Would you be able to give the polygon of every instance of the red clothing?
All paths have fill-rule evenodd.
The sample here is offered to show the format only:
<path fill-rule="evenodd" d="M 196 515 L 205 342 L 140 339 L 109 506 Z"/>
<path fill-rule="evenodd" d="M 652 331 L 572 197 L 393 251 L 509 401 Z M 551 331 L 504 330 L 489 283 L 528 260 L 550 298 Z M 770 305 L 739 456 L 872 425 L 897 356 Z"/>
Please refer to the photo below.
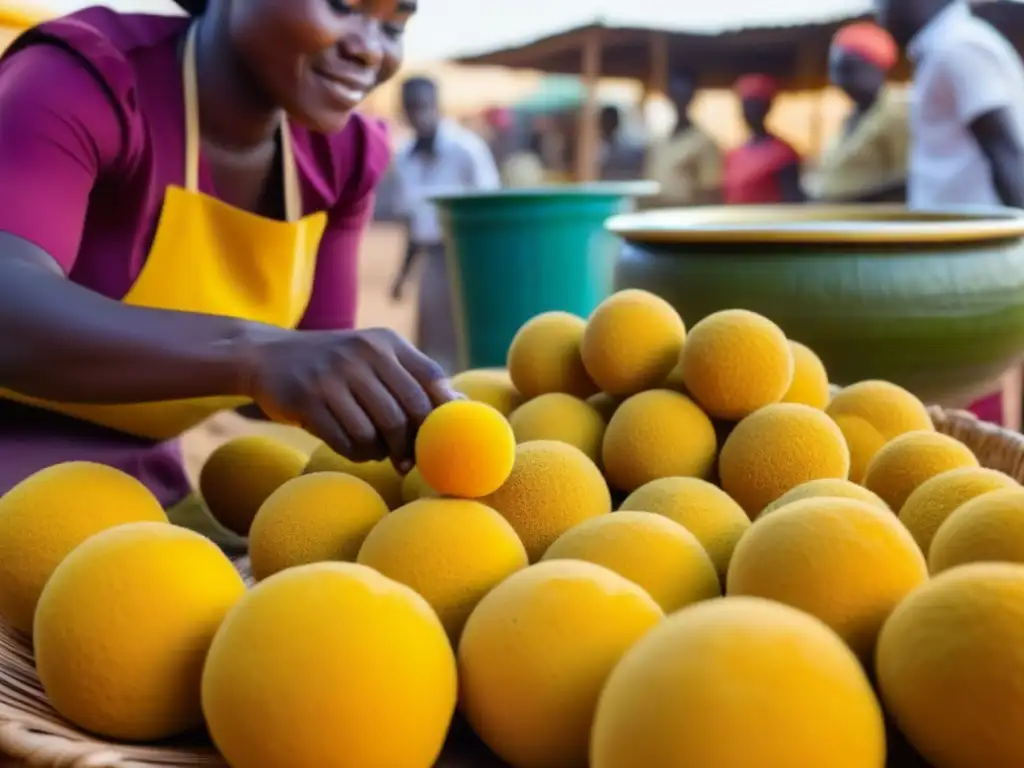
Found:
<path fill-rule="evenodd" d="M 1003 396 L 1001 390 L 976 401 L 970 406 L 969 410 L 981 420 L 1002 426 L 1004 422 L 1003 405 Z"/>
<path fill-rule="evenodd" d="M 771 204 L 783 202 L 779 173 L 785 169 L 799 164 L 801 158 L 790 145 L 774 136 L 763 140 L 749 142 L 727 153 L 724 161 L 723 184 L 723 199 L 726 204 Z"/>

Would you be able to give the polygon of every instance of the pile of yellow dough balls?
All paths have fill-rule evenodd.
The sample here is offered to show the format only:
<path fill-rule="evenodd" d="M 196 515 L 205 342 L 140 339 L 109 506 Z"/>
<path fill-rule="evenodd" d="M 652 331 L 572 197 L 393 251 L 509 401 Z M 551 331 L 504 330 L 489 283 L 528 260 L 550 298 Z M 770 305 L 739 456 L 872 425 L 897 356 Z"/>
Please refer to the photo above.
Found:
<path fill-rule="evenodd" d="M 738 309 L 713 313 L 688 329 L 676 309 L 651 293 L 631 289 L 610 296 L 587 319 L 552 311 L 527 321 L 509 346 L 507 368 L 466 371 L 450 382 L 465 398 L 436 408 L 417 431 L 414 469 L 403 477 L 389 461 L 355 464 L 321 445 L 310 456 L 263 437 L 239 438 L 217 449 L 203 469 L 198 488 L 217 525 L 246 540 L 255 586 L 247 587 L 231 559 L 202 535 L 169 524 L 159 504 L 140 483 L 113 469 L 80 462 L 46 468 L 0 498 L 0 618 L 32 640 L 40 679 L 54 709 L 81 729 L 118 741 L 159 741 L 205 727 L 232 768 L 433 768 L 457 713 L 495 756 L 511 768 L 909 768 L 1022 768 L 1024 752 L 1024 489 L 1009 475 L 982 467 L 968 446 L 936 430 L 927 409 L 910 391 L 881 380 L 831 388 L 822 360 L 764 316 Z"/>

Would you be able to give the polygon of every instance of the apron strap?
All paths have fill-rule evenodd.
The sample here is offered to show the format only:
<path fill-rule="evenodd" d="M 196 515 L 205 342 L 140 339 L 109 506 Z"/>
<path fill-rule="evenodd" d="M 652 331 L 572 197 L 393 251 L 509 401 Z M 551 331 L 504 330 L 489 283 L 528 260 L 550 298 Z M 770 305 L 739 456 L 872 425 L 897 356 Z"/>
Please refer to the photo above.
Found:
<path fill-rule="evenodd" d="M 188 31 L 183 58 L 183 81 L 185 124 L 185 190 L 196 193 L 199 189 L 200 128 L 199 121 L 196 56 L 197 24 L 192 24 Z M 295 222 L 301 218 L 301 192 L 290 132 L 286 118 L 280 127 L 282 174 L 284 185 L 284 201 L 286 221 Z"/>

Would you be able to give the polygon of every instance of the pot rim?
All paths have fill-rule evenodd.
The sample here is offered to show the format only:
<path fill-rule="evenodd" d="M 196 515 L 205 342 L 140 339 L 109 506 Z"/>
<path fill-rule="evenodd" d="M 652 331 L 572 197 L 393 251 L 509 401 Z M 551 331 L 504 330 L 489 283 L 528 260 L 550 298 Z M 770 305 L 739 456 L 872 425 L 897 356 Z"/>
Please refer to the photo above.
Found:
<path fill-rule="evenodd" d="M 628 242 L 670 244 L 710 243 L 719 244 L 769 243 L 774 244 L 830 244 L 911 245 L 953 243 L 965 244 L 1024 238 L 1024 210 L 1005 207 L 970 207 L 915 210 L 899 205 L 809 205 L 713 206 L 661 209 L 615 215 L 606 220 L 605 228 Z"/>
<path fill-rule="evenodd" d="M 505 187 L 488 190 L 476 190 L 457 192 L 440 192 L 427 197 L 434 204 L 456 203 L 462 201 L 494 201 L 522 199 L 589 197 L 631 198 L 652 196 L 660 193 L 660 185 L 657 181 L 643 180 L 633 181 L 602 181 L 573 184 L 555 184 L 532 187 Z"/>

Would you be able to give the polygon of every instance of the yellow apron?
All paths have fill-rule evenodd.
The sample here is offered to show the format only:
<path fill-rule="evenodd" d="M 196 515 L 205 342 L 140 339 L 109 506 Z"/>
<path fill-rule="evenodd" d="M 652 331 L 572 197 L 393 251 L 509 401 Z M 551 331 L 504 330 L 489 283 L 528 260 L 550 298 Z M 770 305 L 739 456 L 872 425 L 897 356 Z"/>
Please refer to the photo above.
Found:
<path fill-rule="evenodd" d="M 188 33 L 183 59 L 183 80 L 185 115 L 185 186 L 167 188 L 155 239 L 140 274 L 122 301 L 134 306 L 234 317 L 294 329 L 302 317 L 311 297 L 318 247 L 327 221 L 325 212 L 301 218 L 301 194 L 287 123 L 281 124 L 281 141 L 286 221 L 273 220 L 228 205 L 199 191 L 199 163 L 200 141 L 195 53 L 195 25 Z M 216 397 L 125 405 L 104 405 L 53 403 L 0 390 L 0 396 L 54 411 L 137 436 L 162 440 L 177 437 L 217 412 L 245 405 L 248 401 L 242 398 Z"/>

